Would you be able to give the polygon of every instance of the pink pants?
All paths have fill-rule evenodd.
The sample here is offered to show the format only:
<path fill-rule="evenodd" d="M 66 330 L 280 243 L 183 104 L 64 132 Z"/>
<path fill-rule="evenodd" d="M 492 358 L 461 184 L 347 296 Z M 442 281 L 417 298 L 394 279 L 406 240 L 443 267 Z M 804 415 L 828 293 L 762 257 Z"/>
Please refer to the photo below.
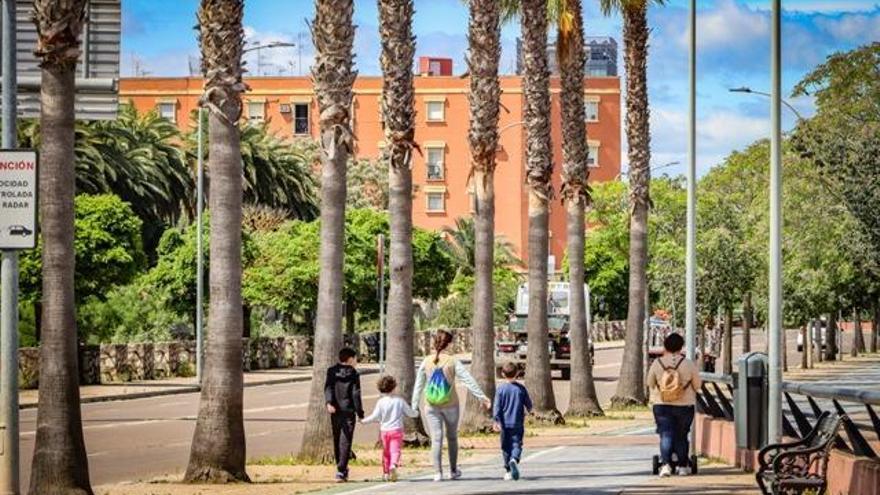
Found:
<path fill-rule="evenodd" d="M 383 446 L 383 472 L 387 474 L 390 473 L 391 468 L 399 465 L 401 457 L 401 452 L 404 434 L 403 428 L 398 430 L 381 431 L 381 439 Z"/>

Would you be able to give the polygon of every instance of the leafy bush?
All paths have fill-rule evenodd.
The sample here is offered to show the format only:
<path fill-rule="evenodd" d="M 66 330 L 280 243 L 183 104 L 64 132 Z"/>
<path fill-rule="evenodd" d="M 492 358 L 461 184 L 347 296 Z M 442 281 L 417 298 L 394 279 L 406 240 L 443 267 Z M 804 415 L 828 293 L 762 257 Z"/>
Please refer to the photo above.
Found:
<path fill-rule="evenodd" d="M 174 340 L 178 336 L 172 335 L 172 329 L 189 326 L 189 318 L 178 314 L 169 309 L 168 296 L 159 292 L 151 292 L 137 282 L 132 284 L 115 288 L 108 292 L 103 300 L 96 297 L 90 298 L 78 308 L 78 326 L 90 343 L 99 343 L 158 342 Z"/>

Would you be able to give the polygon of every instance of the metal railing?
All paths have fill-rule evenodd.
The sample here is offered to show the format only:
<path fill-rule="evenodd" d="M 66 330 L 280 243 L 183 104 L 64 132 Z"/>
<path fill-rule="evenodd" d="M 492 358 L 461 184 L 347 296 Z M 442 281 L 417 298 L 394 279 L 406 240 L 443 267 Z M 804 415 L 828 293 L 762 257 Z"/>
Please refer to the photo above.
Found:
<path fill-rule="evenodd" d="M 839 434 L 835 440 L 835 448 L 857 455 L 880 460 L 880 456 L 864 435 L 873 435 L 880 442 L 880 420 L 874 406 L 880 406 L 880 391 L 838 387 L 808 383 L 784 382 L 782 388 L 793 423 L 783 411 L 782 426 L 785 435 L 795 438 L 802 438 L 811 431 L 817 418 L 827 409 L 843 416 L 843 427 L 847 441 Z M 802 397 L 806 400 L 797 401 L 794 396 Z"/>
<path fill-rule="evenodd" d="M 696 404 L 698 412 L 715 418 L 733 421 L 735 416 L 734 403 L 733 397 L 737 381 L 735 375 L 730 375 L 701 372 L 700 376 L 703 382 L 701 388 L 697 394 L 697 399 Z"/>

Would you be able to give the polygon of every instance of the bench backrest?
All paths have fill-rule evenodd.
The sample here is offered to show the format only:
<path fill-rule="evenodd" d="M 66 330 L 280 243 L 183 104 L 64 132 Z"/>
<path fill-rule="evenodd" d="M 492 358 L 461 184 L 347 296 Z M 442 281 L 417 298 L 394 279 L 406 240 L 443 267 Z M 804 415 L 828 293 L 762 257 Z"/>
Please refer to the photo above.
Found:
<path fill-rule="evenodd" d="M 836 436 L 843 418 L 840 414 L 825 412 L 820 417 L 809 436 L 810 440 L 808 446 L 812 448 L 826 446 L 833 446 L 834 440 Z"/>

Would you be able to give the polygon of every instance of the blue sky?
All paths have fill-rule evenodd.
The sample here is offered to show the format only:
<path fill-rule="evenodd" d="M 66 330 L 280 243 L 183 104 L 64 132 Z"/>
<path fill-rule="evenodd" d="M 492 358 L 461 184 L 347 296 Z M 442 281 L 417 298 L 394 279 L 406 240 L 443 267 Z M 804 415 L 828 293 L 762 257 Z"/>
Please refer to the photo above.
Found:
<path fill-rule="evenodd" d="M 769 101 L 759 96 L 728 93 L 728 87 L 748 86 L 759 91 L 769 89 L 769 0 L 699 0 L 698 21 L 698 166 L 702 172 L 721 161 L 730 152 L 768 134 Z M 671 0 L 666 7 L 651 7 L 648 18 L 651 28 L 649 69 L 653 163 L 658 165 L 674 161 L 686 162 L 687 91 L 687 0 Z M 831 53 L 880 40 L 880 0 L 783 0 L 783 86 L 787 92 L 805 73 Z M 193 28 L 198 0 L 124 0 L 123 5 L 123 76 L 130 76 L 137 72 L 156 76 L 189 74 L 188 62 L 199 54 Z M 283 41 L 292 42 L 303 41 L 301 49 L 293 48 L 264 51 L 259 62 L 255 53 L 248 54 L 249 72 L 307 74 L 313 51 L 309 41 L 307 22 L 313 15 L 313 0 L 246 0 L 245 31 L 253 42 Z M 455 60 L 455 73 L 463 72 L 466 47 L 467 9 L 460 0 L 416 0 L 415 31 L 417 38 L 417 55 L 449 56 Z M 377 75 L 379 51 L 376 0 L 355 0 L 357 30 L 356 65 L 361 74 Z M 604 17 L 598 10 L 598 0 L 583 0 L 587 35 L 620 37 L 621 25 L 620 17 Z M 515 23 L 503 28 L 502 71 L 512 73 L 515 63 L 515 40 L 520 26 Z M 814 110 L 810 97 L 790 100 L 806 116 Z M 795 117 L 784 108 L 784 127 L 792 127 Z M 684 167 L 667 167 L 663 172 L 678 173 Z"/>

